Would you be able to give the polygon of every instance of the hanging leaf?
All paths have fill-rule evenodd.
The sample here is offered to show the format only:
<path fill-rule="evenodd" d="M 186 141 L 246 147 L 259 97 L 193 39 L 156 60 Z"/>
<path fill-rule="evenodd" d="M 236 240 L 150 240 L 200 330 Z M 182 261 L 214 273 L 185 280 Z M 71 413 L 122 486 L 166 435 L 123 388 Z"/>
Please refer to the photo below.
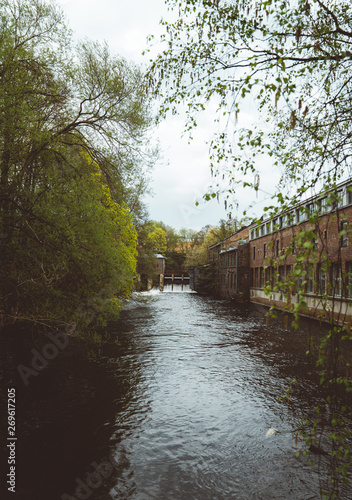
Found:
<path fill-rule="evenodd" d="M 295 111 L 293 111 L 291 112 L 290 121 L 290 128 L 293 129 L 295 128 L 296 122 L 296 115 Z"/>
<path fill-rule="evenodd" d="M 300 26 L 296 31 L 295 36 L 297 44 L 298 46 L 300 39 L 302 31 Z"/>

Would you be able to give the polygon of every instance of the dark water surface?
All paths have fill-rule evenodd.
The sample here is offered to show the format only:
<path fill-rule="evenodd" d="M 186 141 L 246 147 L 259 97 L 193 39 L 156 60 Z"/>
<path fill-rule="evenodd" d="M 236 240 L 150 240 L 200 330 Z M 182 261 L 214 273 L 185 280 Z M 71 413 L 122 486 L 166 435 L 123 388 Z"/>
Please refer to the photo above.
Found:
<path fill-rule="evenodd" d="M 324 456 L 319 467 L 311 468 L 304 458 L 294 458 L 296 431 L 302 418 L 312 416 L 315 405 L 323 405 L 323 399 L 317 388 L 313 369 L 304 354 L 308 346 L 307 332 L 291 332 L 278 325 L 266 326 L 263 314 L 250 308 L 241 310 L 229 303 L 206 298 L 190 293 L 149 293 L 147 302 L 132 301 L 122 313 L 120 321 L 112 327 L 112 334 L 118 336 L 120 345 L 106 344 L 97 360 L 93 360 L 67 348 L 25 387 L 15 370 L 5 377 L 4 372 L 8 364 L 28 363 L 34 346 L 29 338 L 20 350 L 15 340 L 0 339 L 2 351 L 0 369 L 4 382 L 17 388 L 17 495 L 4 493 L 0 498 L 19 498 L 25 500 L 87 499 L 102 500 L 120 499 L 149 500 L 210 500 L 223 499 L 246 500 L 299 500 L 318 499 L 320 484 L 326 475 Z M 289 404 L 277 402 L 294 377 L 299 382 Z M 269 428 L 275 428 L 280 432 L 266 437 Z M 298 449 L 303 450 L 305 445 L 299 437 Z M 100 473 L 92 475 L 97 466 Z M 343 498 L 352 497 L 345 492 Z"/>

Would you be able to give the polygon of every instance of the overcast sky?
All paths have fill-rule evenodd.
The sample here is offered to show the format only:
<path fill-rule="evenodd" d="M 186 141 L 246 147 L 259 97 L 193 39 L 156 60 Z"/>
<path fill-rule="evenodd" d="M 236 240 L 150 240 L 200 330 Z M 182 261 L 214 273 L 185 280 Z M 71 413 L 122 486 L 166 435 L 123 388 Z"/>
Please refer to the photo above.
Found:
<path fill-rule="evenodd" d="M 197 133 L 189 146 L 187 137 L 182 137 L 182 117 L 170 117 L 156 129 L 155 134 L 160 143 L 162 156 L 153 173 L 153 180 L 151 184 L 154 196 L 146 198 L 151 219 L 160 220 L 177 229 L 182 227 L 198 229 L 208 224 L 214 225 L 222 218 L 227 218 L 223 203 L 219 203 L 215 200 L 208 202 L 202 202 L 202 196 L 212 182 L 208 166 L 208 148 L 205 142 L 210 139 L 214 130 L 214 116 L 210 109 L 198 122 Z M 139 64 L 147 65 L 150 56 L 142 56 L 142 52 L 147 48 L 147 36 L 153 33 L 158 41 L 162 29 L 159 24 L 160 19 L 168 14 L 163 0 L 56 0 L 66 14 L 69 25 L 78 39 L 90 38 L 94 40 L 107 41 L 112 53 L 120 55 Z M 260 216 L 264 204 L 262 200 L 274 192 L 274 184 L 278 177 L 276 172 L 270 171 L 270 167 L 264 162 L 260 185 L 261 191 L 258 197 L 253 191 L 237 192 L 237 198 L 240 203 L 238 217 L 242 217 L 242 211 L 252 203 L 257 207 L 250 213 Z M 200 206 L 195 206 L 196 200 L 201 201 Z M 250 120 L 251 109 L 246 120 Z"/>

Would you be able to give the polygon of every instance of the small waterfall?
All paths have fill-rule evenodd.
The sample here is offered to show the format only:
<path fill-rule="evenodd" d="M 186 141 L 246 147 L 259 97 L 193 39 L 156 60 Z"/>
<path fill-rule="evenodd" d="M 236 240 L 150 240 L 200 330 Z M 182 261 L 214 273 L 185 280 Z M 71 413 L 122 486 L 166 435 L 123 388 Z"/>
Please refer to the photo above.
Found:
<path fill-rule="evenodd" d="M 179 284 L 170 284 L 168 283 L 164 285 L 164 289 L 163 292 L 168 292 L 181 293 L 179 292 L 186 293 L 193 293 L 193 292 L 190 288 L 188 283 L 183 285 Z"/>
<path fill-rule="evenodd" d="M 194 291 L 190 289 L 189 280 L 189 276 L 183 277 L 165 276 L 164 279 L 164 285 L 163 292 L 170 293 L 170 292 L 177 293 L 194 293 Z"/>

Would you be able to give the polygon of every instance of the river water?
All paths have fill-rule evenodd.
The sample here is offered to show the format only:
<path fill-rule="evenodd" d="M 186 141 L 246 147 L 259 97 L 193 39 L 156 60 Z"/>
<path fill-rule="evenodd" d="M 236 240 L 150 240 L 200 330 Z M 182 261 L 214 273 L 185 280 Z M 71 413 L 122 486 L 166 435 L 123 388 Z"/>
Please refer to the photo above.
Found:
<path fill-rule="evenodd" d="M 262 311 L 255 311 L 252 306 L 239 308 L 228 302 L 202 297 L 194 293 L 178 293 L 152 292 L 139 295 L 127 305 L 117 323 L 109 327 L 112 339 L 118 338 L 119 345 L 107 343 L 96 358 L 62 353 L 26 387 L 13 375 L 18 394 L 18 475 L 17 494 L 3 497 L 27 500 L 85 499 L 104 500 L 226 500 L 304 500 L 320 498 L 319 489 L 326 479 L 328 465 L 324 457 L 317 457 L 320 466 L 311 467 L 305 458 L 293 456 L 296 451 L 306 449 L 303 440 L 295 437 L 301 419 L 312 416 L 316 405 L 324 406 L 313 368 L 305 355 L 308 343 L 308 331 L 296 333 L 277 323 L 267 326 Z M 11 363 L 25 362 L 31 345 L 30 341 L 20 354 L 11 345 L 6 347 Z M 288 402 L 278 402 L 294 377 L 299 381 Z M 267 437 L 267 431 L 273 428 L 279 431 Z M 341 498 L 352 498 L 346 490 Z M 101 465 L 98 476 L 91 473 Z"/>

